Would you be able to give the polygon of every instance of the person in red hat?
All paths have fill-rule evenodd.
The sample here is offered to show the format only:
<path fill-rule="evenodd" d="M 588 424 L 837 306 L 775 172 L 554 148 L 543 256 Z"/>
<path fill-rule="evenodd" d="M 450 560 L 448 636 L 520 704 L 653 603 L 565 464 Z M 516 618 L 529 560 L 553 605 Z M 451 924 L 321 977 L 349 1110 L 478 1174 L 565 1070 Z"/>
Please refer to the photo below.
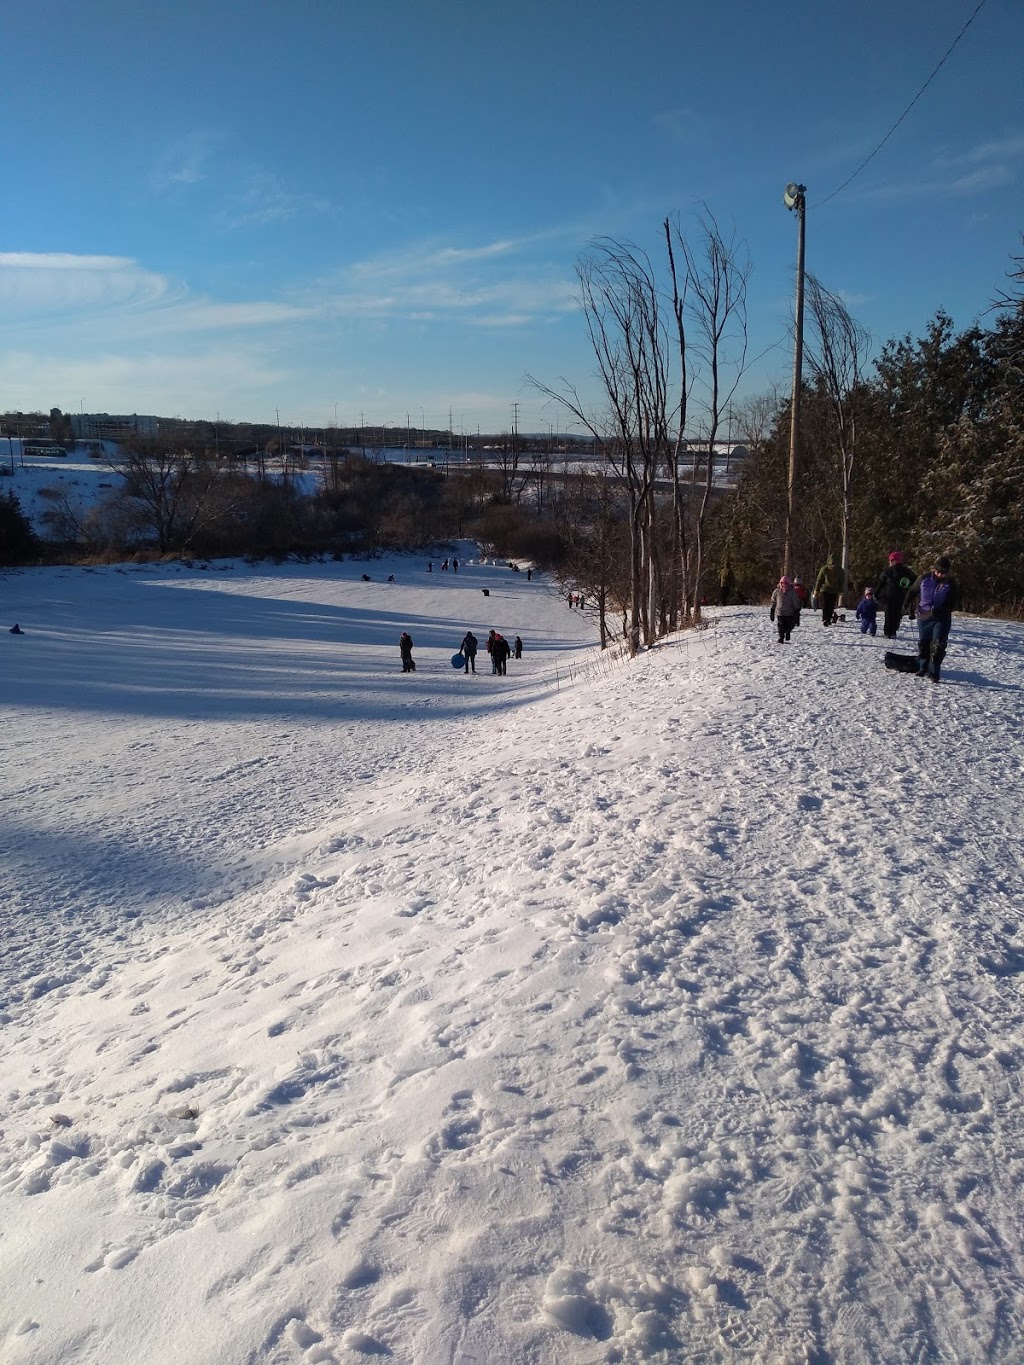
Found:
<path fill-rule="evenodd" d="M 884 610 L 883 633 L 887 639 L 895 639 L 904 613 L 906 596 L 917 576 L 904 561 L 901 550 L 893 550 L 888 557 L 888 565 L 876 583 L 874 595 L 877 602 Z"/>

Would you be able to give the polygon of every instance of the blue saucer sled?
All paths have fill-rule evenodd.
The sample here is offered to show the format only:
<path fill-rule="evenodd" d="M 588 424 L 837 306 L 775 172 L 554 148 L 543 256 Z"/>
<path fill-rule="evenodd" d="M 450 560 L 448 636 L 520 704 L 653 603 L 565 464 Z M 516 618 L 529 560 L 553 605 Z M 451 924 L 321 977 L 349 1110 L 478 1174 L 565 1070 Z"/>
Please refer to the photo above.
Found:
<path fill-rule="evenodd" d="M 462 653 L 457 653 L 452 656 L 451 661 L 452 667 L 456 669 L 461 669 L 465 668 L 466 660 Z"/>

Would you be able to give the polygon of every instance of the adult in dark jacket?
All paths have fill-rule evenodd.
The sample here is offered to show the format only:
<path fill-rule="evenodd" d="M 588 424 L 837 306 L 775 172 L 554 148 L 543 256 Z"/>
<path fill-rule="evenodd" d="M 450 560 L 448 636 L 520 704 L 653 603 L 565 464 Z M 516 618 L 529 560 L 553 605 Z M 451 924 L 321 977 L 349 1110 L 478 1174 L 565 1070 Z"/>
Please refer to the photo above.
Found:
<path fill-rule="evenodd" d="M 475 661 L 478 645 L 477 637 L 470 631 L 468 631 L 462 642 L 460 647 L 460 651 L 466 661 L 464 672 L 468 673 L 471 669 L 475 673 Z"/>
<path fill-rule="evenodd" d="M 407 632 L 402 632 L 399 640 L 401 663 L 402 661 L 402 672 L 408 672 L 415 671 L 415 663 L 412 656 L 413 642 L 411 635 Z"/>
<path fill-rule="evenodd" d="M 917 576 L 911 568 L 904 563 L 902 553 L 895 549 L 888 555 L 888 564 L 875 585 L 875 598 L 879 605 L 884 608 L 884 636 L 889 639 L 895 639 L 904 613 L 906 596 Z"/>
<path fill-rule="evenodd" d="M 492 661 L 494 668 L 494 672 L 505 675 L 507 671 L 507 661 L 511 652 L 511 648 L 508 642 L 500 633 L 496 633 L 491 647 Z"/>
<path fill-rule="evenodd" d="M 843 569 L 835 564 L 834 555 L 830 552 L 825 563 L 820 569 L 815 583 L 814 592 L 821 610 L 822 623 L 825 627 L 832 625 L 836 615 L 835 609 L 837 601 L 845 586 L 845 577 Z"/>
<path fill-rule="evenodd" d="M 951 627 L 952 613 L 959 605 L 959 586 L 950 574 L 950 561 L 948 556 L 939 556 L 931 571 L 918 577 L 907 594 L 906 603 L 908 610 L 916 610 L 918 627 L 918 677 L 928 677 L 934 684 L 940 680 L 940 672 Z"/>

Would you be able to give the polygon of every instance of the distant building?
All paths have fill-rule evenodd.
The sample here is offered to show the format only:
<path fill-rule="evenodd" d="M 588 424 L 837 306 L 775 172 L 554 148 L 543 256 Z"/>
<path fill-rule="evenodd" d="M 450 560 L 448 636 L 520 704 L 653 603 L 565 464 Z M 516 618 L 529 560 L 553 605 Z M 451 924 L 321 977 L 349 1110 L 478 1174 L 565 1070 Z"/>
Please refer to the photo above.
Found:
<path fill-rule="evenodd" d="M 137 415 L 113 415 L 105 413 L 77 414 L 68 414 L 74 436 L 80 439 L 117 441 L 132 435 L 155 437 L 159 431 L 159 421 L 155 416 Z"/>

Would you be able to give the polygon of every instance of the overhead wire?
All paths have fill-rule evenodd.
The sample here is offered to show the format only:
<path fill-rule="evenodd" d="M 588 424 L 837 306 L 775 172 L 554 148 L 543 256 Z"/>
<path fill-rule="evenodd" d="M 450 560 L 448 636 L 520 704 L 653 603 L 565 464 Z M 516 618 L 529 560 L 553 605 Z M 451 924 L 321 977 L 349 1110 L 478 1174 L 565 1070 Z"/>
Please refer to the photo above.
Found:
<path fill-rule="evenodd" d="M 829 202 L 845 189 L 873 159 L 891 137 L 919 100 L 961 40 L 988 0 L 980 0 L 941 59 L 929 75 L 910 103 L 878 144 L 855 170 L 837 189 L 813 206 L 817 208 Z"/>

